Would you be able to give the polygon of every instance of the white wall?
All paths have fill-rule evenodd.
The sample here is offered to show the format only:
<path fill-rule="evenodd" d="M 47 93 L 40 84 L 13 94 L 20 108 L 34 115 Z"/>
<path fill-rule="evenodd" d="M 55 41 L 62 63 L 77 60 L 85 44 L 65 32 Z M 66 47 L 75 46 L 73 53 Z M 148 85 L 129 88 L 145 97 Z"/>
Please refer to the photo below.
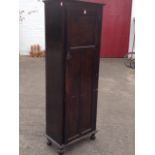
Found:
<path fill-rule="evenodd" d="M 34 44 L 39 44 L 44 51 L 45 47 L 45 38 L 44 19 L 44 4 L 42 1 L 34 0 L 20 0 L 19 5 L 20 19 L 19 24 L 20 22 L 19 29 L 19 48 L 20 54 L 25 55 L 29 54 L 30 46 Z M 24 9 L 24 13 L 23 11 Z"/>
<path fill-rule="evenodd" d="M 131 22 L 130 35 L 129 45 L 129 49 L 128 52 L 132 52 L 133 48 L 133 44 L 134 38 L 135 29 L 134 25 L 133 20 L 135 17 L 135 0 L 133 0 L 132 5 L 132 9 Z"/>

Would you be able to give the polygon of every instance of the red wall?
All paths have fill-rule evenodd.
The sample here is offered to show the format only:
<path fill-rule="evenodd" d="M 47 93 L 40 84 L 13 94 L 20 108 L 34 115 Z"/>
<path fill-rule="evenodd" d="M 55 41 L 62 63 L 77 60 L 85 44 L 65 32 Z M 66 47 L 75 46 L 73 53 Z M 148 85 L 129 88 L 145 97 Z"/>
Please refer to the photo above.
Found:
<path fill-rule="evenodd" d="M 129 39 L 130 26 L 131 12 L 132 0 L 85 0 L 83 1 L 95 2 L 105 4 L 107 4 L 104 6 L 103 15 L 102 31 L 101 46 L 101 57 L 123 57 L 128 53 Z"/>

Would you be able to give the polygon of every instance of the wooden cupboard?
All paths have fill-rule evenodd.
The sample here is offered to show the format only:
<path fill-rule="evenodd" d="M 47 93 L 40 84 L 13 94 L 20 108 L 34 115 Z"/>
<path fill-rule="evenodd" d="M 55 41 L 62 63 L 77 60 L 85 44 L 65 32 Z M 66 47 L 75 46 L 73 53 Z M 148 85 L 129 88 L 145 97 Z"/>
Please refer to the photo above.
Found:
<path fill-rule="evenodd" d="M 46 33 L 46 133 L 49 146 L 52 142 L 58 146 L 60 155 L 64 153 L 64 147 L 69 145 L 88 136 L 95 140 L 96 127 L 97 101 L 99 66 L 100 37 L 101 32 L 102 14 L 103 5 L 99 4 L 70 0 L 46 0 L 45 3 L 45 23 Z"/>

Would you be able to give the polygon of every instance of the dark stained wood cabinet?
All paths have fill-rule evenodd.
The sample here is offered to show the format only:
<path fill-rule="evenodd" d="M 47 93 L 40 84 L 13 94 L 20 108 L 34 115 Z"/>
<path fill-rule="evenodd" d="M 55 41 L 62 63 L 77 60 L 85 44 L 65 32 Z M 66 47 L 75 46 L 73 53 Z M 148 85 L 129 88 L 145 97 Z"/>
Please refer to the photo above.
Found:
<path fill-rule="evenodd" d="M 49 0 L 45 1 L 46 45 L 46 133 L 48 141 L 48 144 L 55 143 L 59 148 L 59 154 L 63 154 L 65 146 L 69 145 L 76 141 L 90 135 L 93 140 L 95 138 L 96 128 L 97 99 L 98 80 L 99 68 L 99 58 L 100 44 L 101 24 L 103 5 L 79 1 L 63 0 L 62 1 L 56 0 Z"/>

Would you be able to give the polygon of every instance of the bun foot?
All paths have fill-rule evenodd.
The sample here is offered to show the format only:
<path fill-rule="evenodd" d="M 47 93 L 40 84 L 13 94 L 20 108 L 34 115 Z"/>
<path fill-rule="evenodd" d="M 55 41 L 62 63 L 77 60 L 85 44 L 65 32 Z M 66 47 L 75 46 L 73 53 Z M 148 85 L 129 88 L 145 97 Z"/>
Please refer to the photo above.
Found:
<path fill-rule="evenodd" d="M 90 137 L 91 140 L 95 140 L 96 139 L 96 135 L 94 134 L 93 133 Z"/>
<path fill-rule="evenodd" d="M 47 145 L 50 146 L 52 145 L 52 143 L 48 138 L 47 140 Z"/>
<path fill-rule="evenodd" d="M 58 154 L 60 155 L 64 155 L 64 149 L 62 148 L 58 150 Z"/>

